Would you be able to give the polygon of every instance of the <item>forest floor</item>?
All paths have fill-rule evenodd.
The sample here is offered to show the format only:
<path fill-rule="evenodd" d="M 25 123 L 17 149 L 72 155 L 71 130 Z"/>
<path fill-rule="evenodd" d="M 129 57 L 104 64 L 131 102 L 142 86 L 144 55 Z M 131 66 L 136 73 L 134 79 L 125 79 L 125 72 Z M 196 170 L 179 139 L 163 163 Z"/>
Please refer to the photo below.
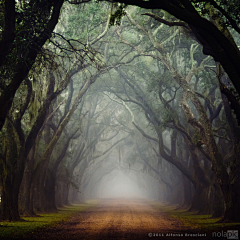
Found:
<path fill-rule="evenodd" d="M 86 239 L 93 240 L 99 239 L 103 240 L 114 239 L 172 239 L 203 239 L 227 239 L 227 237 L 219 236 L 230 230 L 236 230 L 240 228 L 240 225 L 224 225 L 223 229 L 221 225 L 214 225 L 212 220 L 206 216 L 199 219 L 198 221 L 197 215 L 186 214 L 186 211 L 176 210 L 168 206 L 162 205 L 156 202 L 151 202 L 142 200 L 114 199 L 107 199 L 100 202 L 96 205 L 82 212 L 76 213 L 66 220 L 53 226 L 43 228 L 25 236 L 24 239 L 38 239 L 57 240 L 77 239 L 82 240 Z M 214 230 L 217 234 L 215 238 L 213 235 Z M 207 226 L 212 226 L 211 229 L 206 227 Z M 205 225 L 200 224 L 205 221 Z"/>

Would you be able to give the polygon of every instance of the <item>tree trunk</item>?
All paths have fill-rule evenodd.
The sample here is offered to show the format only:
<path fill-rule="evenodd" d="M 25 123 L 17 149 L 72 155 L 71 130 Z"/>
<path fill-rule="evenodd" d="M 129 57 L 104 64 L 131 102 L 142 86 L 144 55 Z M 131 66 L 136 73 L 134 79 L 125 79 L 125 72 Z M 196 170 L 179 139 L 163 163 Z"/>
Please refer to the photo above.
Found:
<path fill-rule="evenodd" d="M 39 51 L 51 35 L 50 34 L 54 29 L 58 21 L 59 16 L 62 5 L 64 2 L 64 0 L 61 0 L 52 2 L 55 3 L 50 5 L 54 7 L 49 10 L 52 14 L 52 15 L 48 22 L 46 22 L 46 27 L 37 40 L 36 44 L 40 47 L 37 49 L 30 44 L 28 48 L 27 47 L 28 54 L 23 61 L 21 60 L 15 67 L 17 70 L 6 90 L 1 94 L 0 99 L 1 104 L 0 107 L 0 130 L 2 130 L 8 113 L 12 105 L 13 100 L 16 92 L 22 82 L 26 77 L 35 61 L 36 58 Z M 13 41 L 11 34 L 9 37 L 4 40 L 9 40 L 8 45 Z M 11 13 L 9 19 L 16 18 L 12 15 L 15 13 Z M 1 47 L 4 47 L 5 43 L 3 46 L 3 42 L 1 42 Z M 5 49 L 8 54 L 8 50 L 6 47 Z M 7 53 L 3 54 L 1 51 L 1 55 L 5 55 Z M 10 2 L 9 0 L 5 2 Z"/>
<path fill-rule="evenodd" d="M 189 206 L 191 206 L 192 201 L 191 184 L 189 180 L 182 174 L 182 202 L 179 204 L 178 208 L 180 209 L 189 208 Z"/>
<path fill-rule="evenodd" d="M 78 203 L 79 201 L 78 195 L 79 193 L 77 189 L 73 188 L 72 195 L 72 203 Z M 84 203 L 84 199 L 82 199 L 83 201 Z"/>
<path fill-rule="evenodd" d="M 231 109 L 228 101 L 226 97 L 222 94 L 221 94 L 223 101 L 226 118 L 229 124 L 231 132 L 230 132 L 233 136 L 233 155 L 229 159 L 228 163 L 228 167 L 230 170 L 227 180 L 227 184 L 223 182 L 220 177 L 218 182 L 220 186 L 222 191 L 225 204 L 225 212 L 222 221 L 228 222 L 235 221 L 240 222 L 240 129 L 236 122 Z"/>
<path fill-rule="evenodd" d="M 220 188 L 219 184 L 215 183 L 213 186 L 213 197 L 212 201 L 213 209 L 212 217 L 215 218 L 222 217 L 224 214 L 224 202 L 222 192 Z"/>
<path fill-rule="evenodd" d="M 57 207 L 63 207 L 63 186 L 61 185 L 64 185 L 60 182 L 58 182 L 56 186 L 57 186 L 56 192 L 55 195 L 55 202 Z"/>
<path fill-rule="evenodd" d="M 45 207 L 45 211 L 49 212 L 56 211 L 57 211 L 56 205 L 55 202 L 55 185 L 56 179 L 54 175 L 53 177 L 51 173 L 50 172 L 49 177 L 47 177 L 44 189 L 45 201 L 44 203 Z"/>
<path fill-rule="evenodd" d="M 229 185 L 229 191 L 227 195 L 225 194 L 224 193 L 225 207 L 225 211 L 224 216 L 222 220 L 224 222 L 240 222 L 240 175 L 238 171 L 238 175 L 235 178 Z"/>
<path fill-rule="evenodd" d="M 68 201 L 69 193 L 69 185 L 64 184 L 63 187 L 62 195 L 62 199 L 63 205 L 69 205 L 69 199 Z"/>
<path fill-rule="evenodd" d="M 36 215 L 34 211 L 33 212 L 32 190 L 31 185 L 32 177 L 30 176 L 30 172 L 28 172 L 24 177 L 23 181 L 24 185 L 22 200 L 22 215 L 25 216 L 32 216 Z"/>
<path fill-rule="evenodd" d="M 30 152 L 28 156 L 28 162 L 25 168 L 22 184 L 23 185 L 22 198 L 22 204 L 21 202 L 22 210 L 22 215 L 27 216 L 34 216 L 36 215 L 34 211 L 33 210 L 33 201 L 32 194 L 33 196 L 32 188 L 32 184 L 34 165 L 34 152 L 35 154 L 34 144 L 33 147 Z"/>
<path fill-rule="evenodd" d="M 1 210 L 1 214 L 0 219 L 12 221 L 13 220 L 19 220 L 20 218 L 18 206 L 18 198 L 24 170 L 24 166 L 20 165 L 25 160 L 23 160 L 26 156 L 21 152 L 18 160 L 20 164 L 19 168 L 15 171 L 11 169 L 7 169 L 5 173 L 1 177 L 2 191 Z"/>
<path fill-rule="evenodd" d="M 197 184 L 194 194 L 192 204 L 189 210 L 190 211 L 197 211 L 199 215 L 200 214 L 210 214 L 211 212 L 211 202 L 210 204 L 208 193 L 209 195 L 209 186 L 205 186 L 201 184 Z"/>
<path fill-rule="evenodd" d="M 42 213 L 40 212 L 45 212 L 45 202 L 44 185 L 44 178 L 42 175 L 37 179 L 35 179 L 33 183 L 34 183 L 34 210 L 37 212 Z"/>
<path fill-rule="evenodd" d="M 3 184 L 2 194 L 1 199 L 1 215 L 0 219 L 3 220 L 7 220 L 12 221 L 20 220 L 20 218 L 18 210 L 18 196 L 20 185 L 18 189 L 18 191 L 12 182 L 10 176 L 8 176 L 7 179 L 4 179 Z"/>

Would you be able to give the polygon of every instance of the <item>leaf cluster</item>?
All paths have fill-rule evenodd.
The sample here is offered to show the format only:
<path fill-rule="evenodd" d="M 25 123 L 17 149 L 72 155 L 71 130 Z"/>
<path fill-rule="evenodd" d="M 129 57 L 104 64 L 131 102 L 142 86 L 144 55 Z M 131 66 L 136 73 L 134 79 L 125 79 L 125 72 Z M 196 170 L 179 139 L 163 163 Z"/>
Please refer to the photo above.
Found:
<path fill-rule="evenodd" d="M 215 6 L 214 7 L 216 11 L 212 16 L 212 18 L 216 20 L 217 19 L 221 18 L 223 20 L 222 24 L 223 24 L 227 27 L 235 28 L 237 24 L 239 28 L 240 20 L 240 2 L 237 0 L 190 0 L 190 1 L 198 12 L 203 16 L 206 16 L 210 14 L 209 5 Z"/>
<path fill-rule="evenodd" d="M 125 9 L 127 5 L 125 4 L 119 4 L 118 3 L 117 8 L 115 12 L 111 14 L 110 23 L 109 25 L 112 26 L 119 26 L 121 25 L 121 21 L 124 15 L 125 16 L 126 14 Z"/>

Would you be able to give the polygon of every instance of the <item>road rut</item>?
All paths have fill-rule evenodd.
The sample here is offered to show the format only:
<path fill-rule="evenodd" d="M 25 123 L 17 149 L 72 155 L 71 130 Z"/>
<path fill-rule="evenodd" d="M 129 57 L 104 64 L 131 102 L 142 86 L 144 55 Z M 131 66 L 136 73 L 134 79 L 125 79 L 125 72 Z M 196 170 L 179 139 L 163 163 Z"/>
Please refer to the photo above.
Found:
<path fill-rule="evenodd" d="M 197 237 L 185 236 L 185 232 L 191 234 L 191 230 L 181 224 L 175 218 L 170 218 L 165 214 L 155 209 L 149 202 L 142 200 L 112 199 L 108 199 L 100 202 L 97 206 L 73 216 L 66 222 L 59 224 L 52 228 L 45 229 L 28 236 L 28 239 L 60 239 L 74 239 L 85 240 L 112 239 L 181 239 L 208 239 L 205 237 Z"/>

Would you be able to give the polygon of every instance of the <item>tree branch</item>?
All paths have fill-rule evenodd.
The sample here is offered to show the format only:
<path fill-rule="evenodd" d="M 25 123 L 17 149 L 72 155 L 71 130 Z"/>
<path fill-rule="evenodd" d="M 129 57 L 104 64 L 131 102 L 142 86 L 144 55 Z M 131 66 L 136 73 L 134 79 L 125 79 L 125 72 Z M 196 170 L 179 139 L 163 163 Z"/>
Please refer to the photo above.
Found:
<path fill-rule="evenodd" d="M 187 23 L 183 22 L 173 22 L 167 21 L 150 12 L 146 13 L 140 15 L 143 15 L 149 16 L 156 20 L 162 23 L 171 27 L 174 26 L 179 26 L 187 28 L 189 31 L 189 27 Z"/>
<path fill-rule="evenodd" d="M 15 36 L 14 32 L 15 30 L 15 0 L 5 0 L 5 20 L 4 29 L 2 35 L 2 39 L 0 42 L 0 67 L 5 59 L 12 47 Z"/>

